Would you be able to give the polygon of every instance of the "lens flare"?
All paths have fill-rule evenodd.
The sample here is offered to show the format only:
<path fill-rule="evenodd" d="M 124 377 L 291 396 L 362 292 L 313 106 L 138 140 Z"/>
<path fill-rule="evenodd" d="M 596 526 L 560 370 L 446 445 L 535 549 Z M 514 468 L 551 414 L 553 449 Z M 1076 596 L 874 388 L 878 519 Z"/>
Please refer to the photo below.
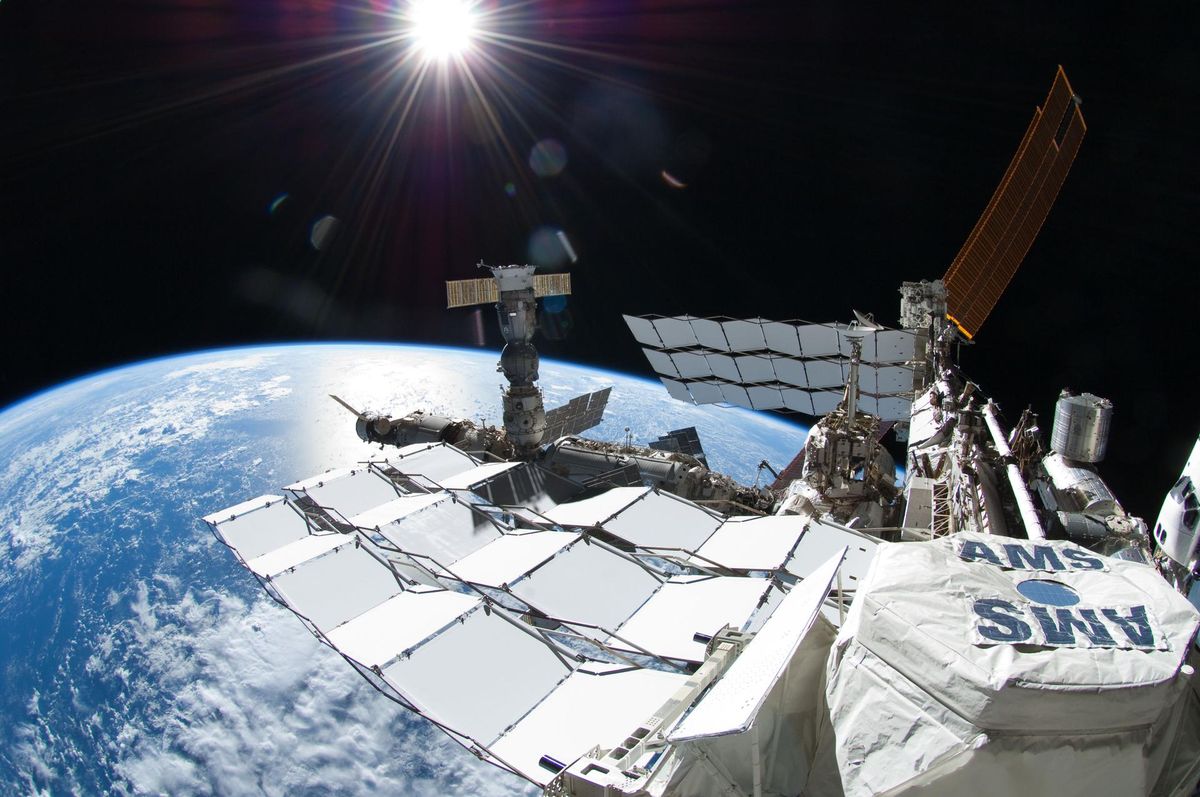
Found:
<path fill-rule="evenodd" d="M 443 60 L 465 54 L 471 47 L 476 25 L 471 3 L 464 0 L 411 0 L 407 15 L 412 25 L 412 35 L 415 46 L 427 60 Z"/>

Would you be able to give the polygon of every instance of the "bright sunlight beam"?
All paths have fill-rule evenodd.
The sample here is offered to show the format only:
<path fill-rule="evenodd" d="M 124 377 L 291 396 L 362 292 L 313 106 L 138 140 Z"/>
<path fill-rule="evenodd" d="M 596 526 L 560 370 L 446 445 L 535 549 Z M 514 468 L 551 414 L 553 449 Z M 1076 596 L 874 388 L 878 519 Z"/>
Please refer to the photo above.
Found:
<path fill-rule="evenodd" d="M 412 25 L 412 35 L 415 46 L 426 59 L 443 61 L 451 57 L 460 56 L 470 49 L 475 31 L 475 21 L 470 2 L 466 0 L 411 0 L 407 15 Z"/>

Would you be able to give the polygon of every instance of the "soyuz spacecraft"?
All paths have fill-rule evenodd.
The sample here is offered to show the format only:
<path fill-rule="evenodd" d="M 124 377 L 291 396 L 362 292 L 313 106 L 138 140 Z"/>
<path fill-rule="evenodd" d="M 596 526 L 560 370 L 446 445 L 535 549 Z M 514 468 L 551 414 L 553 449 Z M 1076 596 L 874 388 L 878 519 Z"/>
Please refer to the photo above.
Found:
<path fill-rule="evenodd" d="M 354 409 L 359 437 L 386 447 L 379 459 L 333 470 L 206 517 L 213 531 L 270 594 L 388 698 L 431 722 L 481 759 L 560 796 L 980 794 L 1191 794 L 1200 777 L 1197 527 L 1200 442 L 1152 530 L 1124 509 L 1100 476 L 1113 406 L 1093 394 L 1060 395 L 1048 445 L 1029 410 L 1007 429 L 994 402 L 958 369 L 957 345 L 976 336 L 1041 227 L 1086 132 L 1078 101 L 1060 68 L 991 201 L 942 280 L 902 284 L 900 322 L 894 329 L 859 314 L 850 324 L 669 316 L 624 317 L 669 394 L 678 400 L 801 413 L 819 418 L 796 457 L 768 487 L 747 487 L 709 468 L 694 430 L 674 430 L 646 447 L 589 440 L 581 434 L 601 421 L 607 389 L 546 412 L 538 386 L 537 299 L 571 292 L 568 274 L 537 274 L 532 266 L 492 266 L 487 277 L 448 283 L 448 305 L 495 304 L 505 343 L 498 368 L 506 379 L 503 428 L 419 412 L 397 417 Z M 906 479 L 898 486 L 887 434 L 905 446 Z"/>

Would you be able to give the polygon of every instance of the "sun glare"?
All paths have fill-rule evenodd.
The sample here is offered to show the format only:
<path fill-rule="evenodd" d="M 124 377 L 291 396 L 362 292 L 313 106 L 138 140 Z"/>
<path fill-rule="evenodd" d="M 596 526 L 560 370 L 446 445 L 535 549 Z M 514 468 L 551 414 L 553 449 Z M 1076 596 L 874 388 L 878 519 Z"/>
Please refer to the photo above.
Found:
<path fill-rule="evenodd" d="M 470 49 L 475 28 L 475 22 L 471 3 L 466 0 L 412 0 L 409 6 L 408 17 L 412 24 L 412 35 L 416 47 L 427 59 L 442 60 L 463 54 Z"/>

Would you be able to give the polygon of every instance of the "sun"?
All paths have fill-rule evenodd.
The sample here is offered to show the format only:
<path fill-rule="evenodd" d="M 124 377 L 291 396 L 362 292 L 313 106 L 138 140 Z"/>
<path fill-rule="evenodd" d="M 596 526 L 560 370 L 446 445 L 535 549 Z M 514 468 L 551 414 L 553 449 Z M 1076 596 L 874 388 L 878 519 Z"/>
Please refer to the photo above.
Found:
<path fill-rule="evenodd" d="M 412 26 L 411 34 L 415 47 L 426 59 L 442 61 L 463 55 L 471 49 L 476 28 L 476 21 L 473 12 L 473 4 L 467 0 L 410 0 L 407 16 Z"/>

